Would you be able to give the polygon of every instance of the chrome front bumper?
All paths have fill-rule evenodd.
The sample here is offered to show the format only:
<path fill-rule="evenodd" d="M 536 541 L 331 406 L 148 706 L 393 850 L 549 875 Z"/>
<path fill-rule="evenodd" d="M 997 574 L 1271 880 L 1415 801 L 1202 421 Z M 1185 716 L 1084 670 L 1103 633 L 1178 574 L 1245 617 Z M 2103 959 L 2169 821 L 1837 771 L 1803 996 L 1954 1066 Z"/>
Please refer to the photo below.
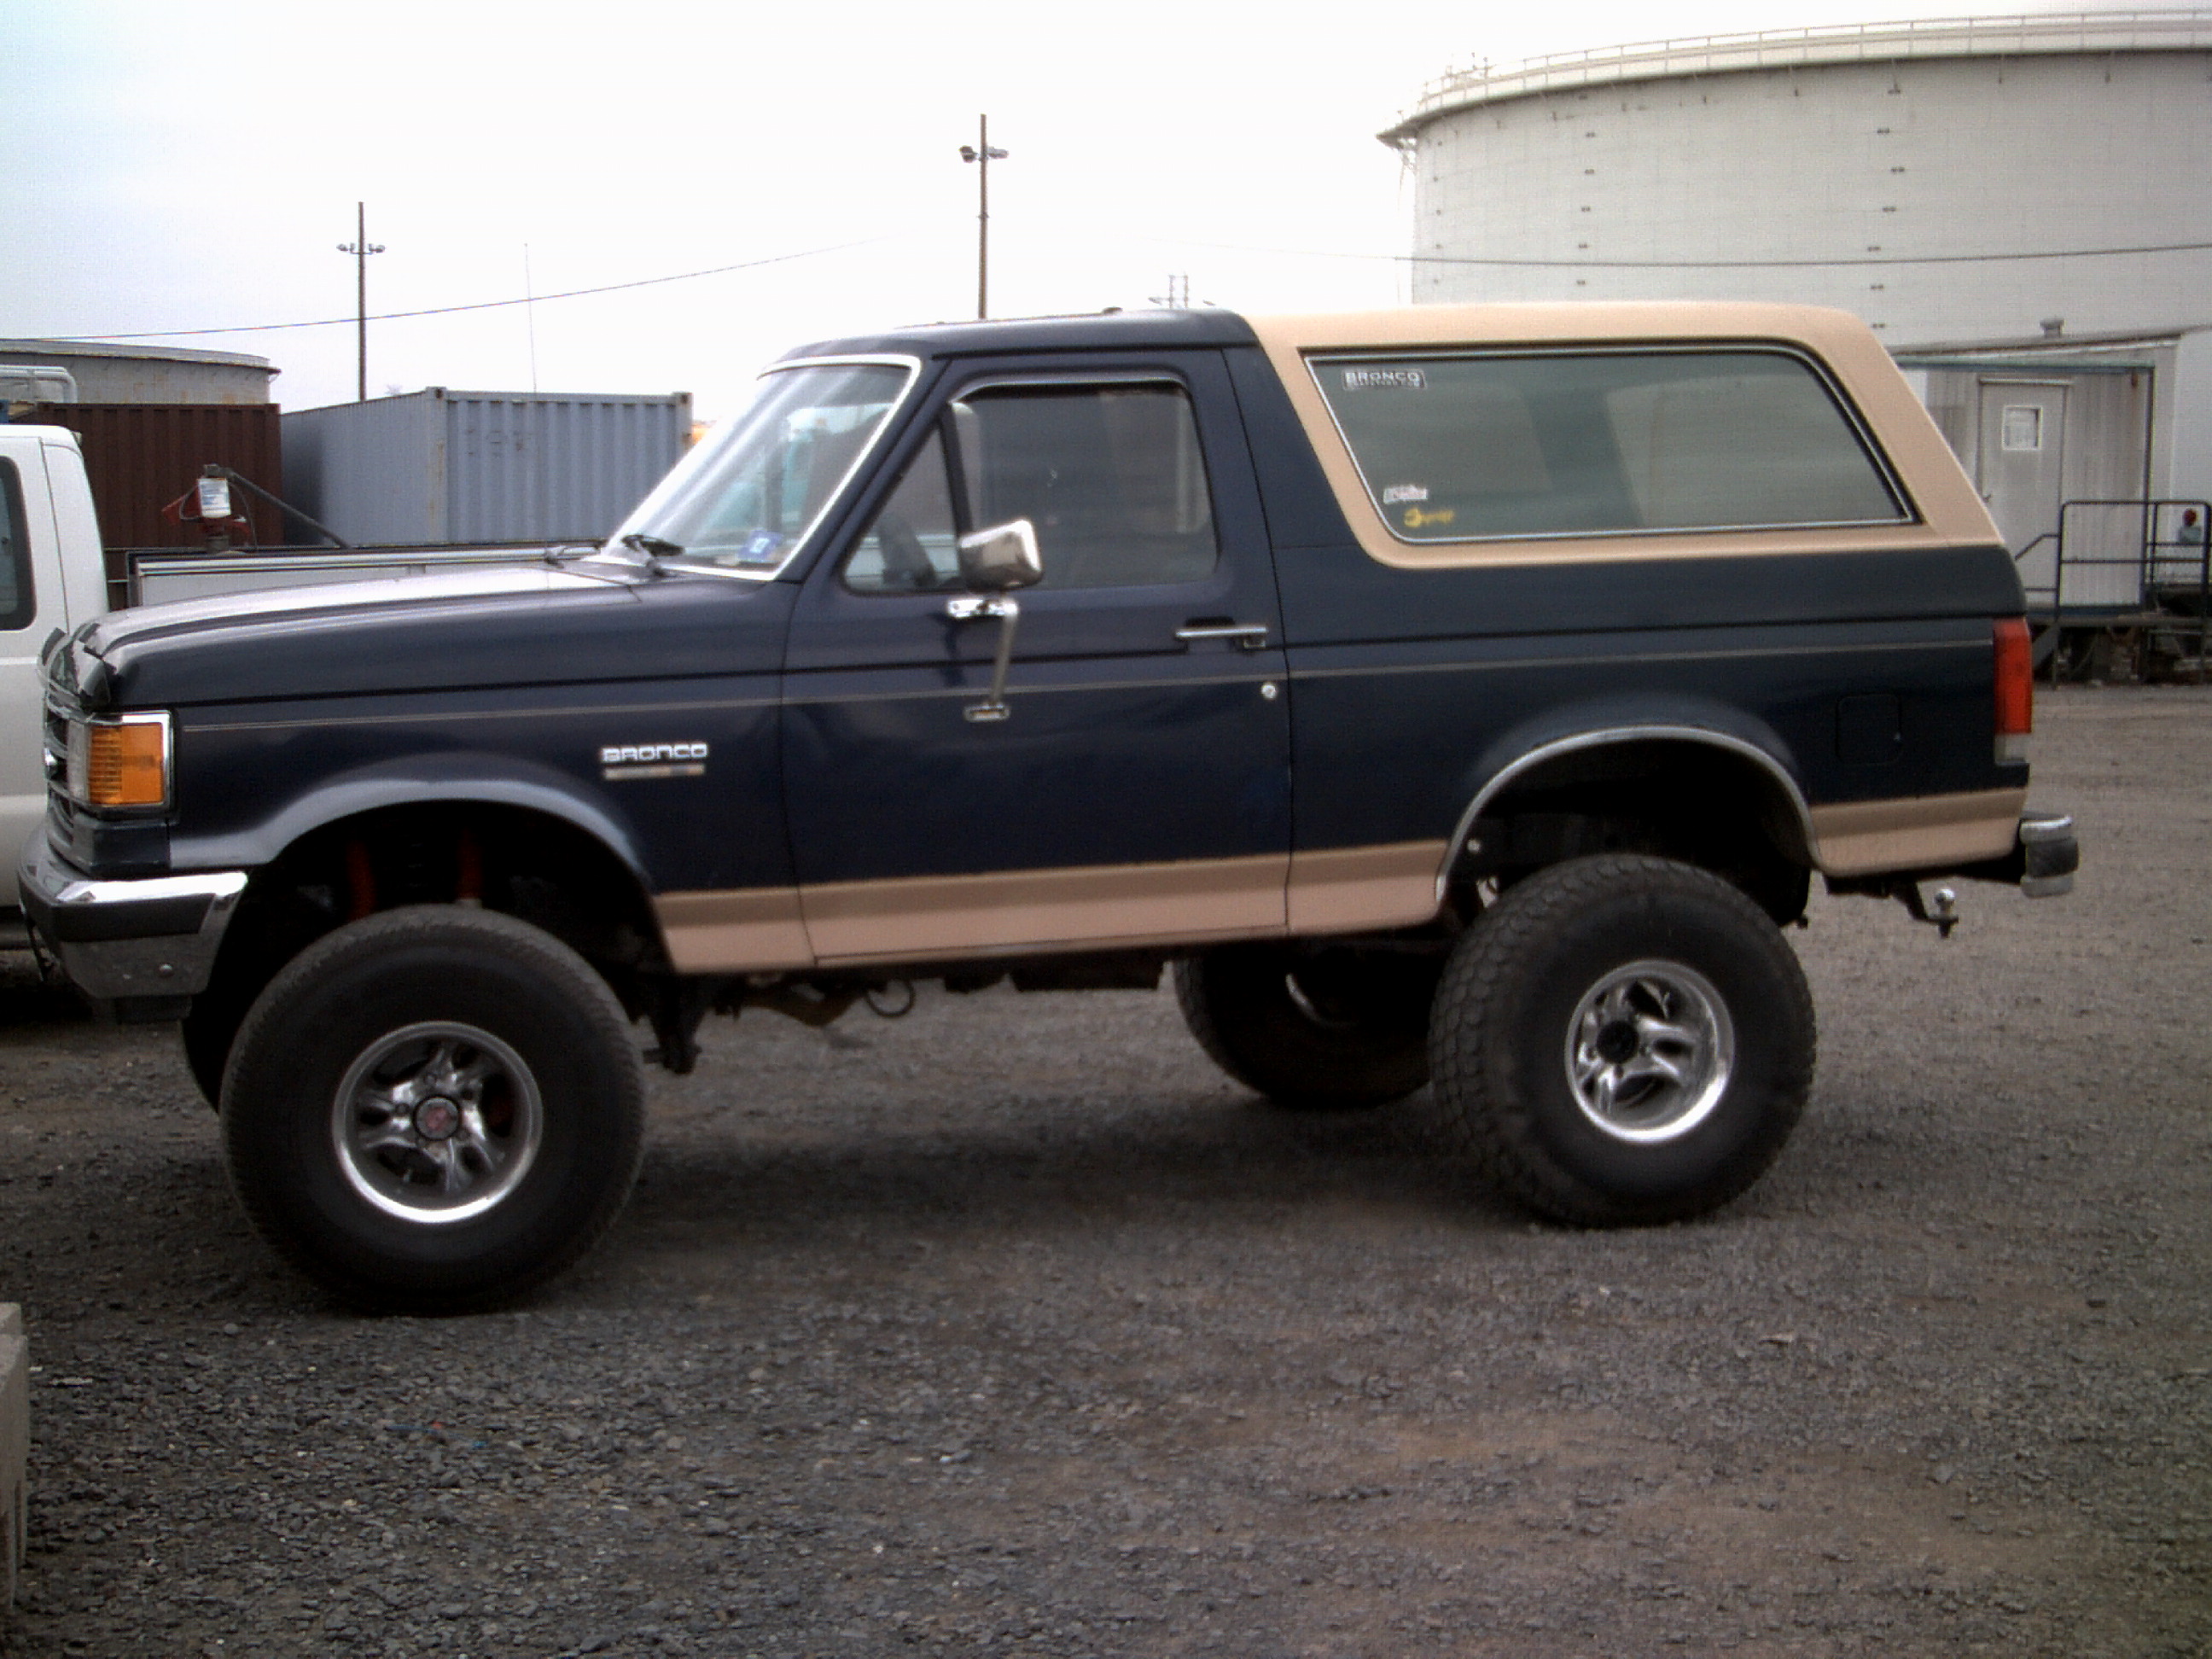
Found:
<path fill-rule="evenodd" d="M 223 934 L 248 880 L 245 872 L 225 872 L 124 880 L 89 879 L 59 860 L 42 830 L 25 850 L 19 871 L 20 896 L 27 921 L 39 939 L 58 957 L 67 976 L 94 1002 L 153 1018 L 175 1018 L 184 1012 L 184 1003 L 206 988 Z"/>

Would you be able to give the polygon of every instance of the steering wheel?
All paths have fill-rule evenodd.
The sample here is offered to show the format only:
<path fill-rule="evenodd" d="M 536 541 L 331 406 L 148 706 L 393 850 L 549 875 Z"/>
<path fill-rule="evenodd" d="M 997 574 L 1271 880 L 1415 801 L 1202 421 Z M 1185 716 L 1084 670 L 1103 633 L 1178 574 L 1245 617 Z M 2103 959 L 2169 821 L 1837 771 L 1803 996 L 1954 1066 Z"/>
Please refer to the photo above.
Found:
<path fill-rule="evenodd" d="M 886 510 L 878 514 L 875 527 L 882 556 L 885 586 L 904 587 L 911 591 L 927 591 L 937 586 L 937 573 L 919 536 L 901 515 Z"/>

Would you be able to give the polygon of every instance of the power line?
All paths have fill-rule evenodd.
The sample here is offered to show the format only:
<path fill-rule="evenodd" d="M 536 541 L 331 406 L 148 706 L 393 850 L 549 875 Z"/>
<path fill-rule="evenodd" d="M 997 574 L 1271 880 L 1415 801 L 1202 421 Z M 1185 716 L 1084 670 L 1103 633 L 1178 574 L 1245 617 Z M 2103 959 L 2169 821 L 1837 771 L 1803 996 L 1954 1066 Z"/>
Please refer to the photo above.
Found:
<path fill-rule="evenodd" d="M 1802 259 L 1647 259 L 1491 258 L 1426 254 L 1400 254 L 1274 247 L 1169 238 L 1145 238 L 1171 246 L 1296 257 L 1391 261 L 1403 263 L 1521 268 L 1714 270 L 1720 269 L 1799 269 L 1965 264 L 2096 258 L 2212 251 L 2212 241 L 2086 249 L 1916 256 L 1889 255 Z"/>
<path fill-rule="evenodd" d="M 418 309 L 368 316 L 367 321 L 395 320 L 537 304 L 680 282 L 822 256 L 868 246 L 891 239 L 879 236 L 718 267 L 532 296 Z M 152 339 L 278 331 L 354 324 L 362 319 L 355 316 L 223 327 L 130 332 L 85 333 L 50 337 L 86 342 Z"/>

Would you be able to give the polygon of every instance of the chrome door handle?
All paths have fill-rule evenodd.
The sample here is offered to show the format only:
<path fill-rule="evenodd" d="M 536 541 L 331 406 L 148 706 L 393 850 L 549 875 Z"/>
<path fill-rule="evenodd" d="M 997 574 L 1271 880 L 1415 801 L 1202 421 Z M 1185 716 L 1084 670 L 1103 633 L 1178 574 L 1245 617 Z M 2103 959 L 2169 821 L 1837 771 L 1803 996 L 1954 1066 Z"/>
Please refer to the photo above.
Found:
<path fill-rule="evenodd" d="M 1187 643 L 1206 640 L 1220 640 L 1232 641 L 1243 650 L 1255 651 L 1264 648 L 1269 630 L 1266 625 L 1192 624 L 1176 629 L 1176 640 Z"/>

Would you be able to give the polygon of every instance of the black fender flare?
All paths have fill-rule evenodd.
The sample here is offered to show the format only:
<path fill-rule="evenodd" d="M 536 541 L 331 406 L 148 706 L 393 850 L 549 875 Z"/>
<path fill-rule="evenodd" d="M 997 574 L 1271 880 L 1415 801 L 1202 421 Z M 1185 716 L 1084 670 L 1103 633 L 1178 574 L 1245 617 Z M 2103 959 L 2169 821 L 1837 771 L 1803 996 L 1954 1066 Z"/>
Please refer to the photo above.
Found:
<path fill-rule="evenodd" d="M 459 750 L 383 760 L 319 780 L 247 830 L 198 839 L 177 837 L 170 844 L 173 868 L 256 870 L 273 862 L 301 839 L 331 824 L 384 808 L 440 805 L 482 805 L 533 811 L 564 822 L 600 843 L 630 872 L 648 899 L 657 890 L 641 848 L 641 839 L 625 813 L 569 775 L 537 763 L 491 752 Z"/>
<path fill-rule="evenodd" d="M 1815 867 L 1816 841 L 1808 803 L 1789 744 L 1767 724 L 1724 704 L 1681 698 L 1659 708 L 1644 702 L 1632 709 L 1600 703 L 1551 710 L 1503 732 L 1483 750 L 1464 776 L 1462 792 L 1468 802 L 1458 818 L 1437 876 L 1438 902 L 1442 903 L 1476 822 L 1488 805 L 1519 779 L 1559 757 L 1606 747 L 1654 741 L 1699 744 L 1745 759 L 1777 787 L 1793 818 L 1797 843 L 1786 850 L 1808 867 Z"/>

